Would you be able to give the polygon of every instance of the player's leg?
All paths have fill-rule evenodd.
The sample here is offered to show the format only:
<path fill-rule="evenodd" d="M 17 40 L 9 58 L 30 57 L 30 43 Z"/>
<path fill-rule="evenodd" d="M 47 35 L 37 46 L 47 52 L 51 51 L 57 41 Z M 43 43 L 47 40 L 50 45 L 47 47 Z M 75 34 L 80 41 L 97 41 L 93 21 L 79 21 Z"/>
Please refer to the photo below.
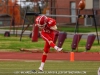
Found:
<path fill-rule="evenodd" d="M 55 34 L 51 34 L 50 36 L 52 39 L 53 40 L 49 40 L 49 45 L 55 49 L 55 50 L 60 51 L 63 49 L 61 48 L 60 48 L 57 46 L 56 46 L 54 42 L 53 43 L 55 36 Z"/>
<path fill-rule="evenodd" d="M 42 59 L 39 69 L 41 71 L 43 71 L 44 65 L 47 57 L 47 53 L 43 52 Z"/>
<path fill-rule="evenodd" d="M 53 42 L 54 38 L 54 34 L 41 34 L 42 38 L 49 43 L 50 47 L 54 48 L 55 50 L 60 51 L 63 49 L 61 48 L 60 48 L 54 44 L 56 43 Z"/>
<path fill-rule="evenodd" d="M 54 44 L 52 40 L 50 40 L 49 43 L 49 45 L 55 49 L 55 50 L 60 51 L 63 49 L 61 48 L 60 48 Z"/>
<path fill-rule="evenodd" d="M 44 65 L 47 58 L 47 53 L 49 52 L 50 48 L 49 44 L 48 43 L 47 41 L 44 47 L 44 52 L 43 52 L 41 64 L 39 68 L 40 71 L 43 71 Z"/>

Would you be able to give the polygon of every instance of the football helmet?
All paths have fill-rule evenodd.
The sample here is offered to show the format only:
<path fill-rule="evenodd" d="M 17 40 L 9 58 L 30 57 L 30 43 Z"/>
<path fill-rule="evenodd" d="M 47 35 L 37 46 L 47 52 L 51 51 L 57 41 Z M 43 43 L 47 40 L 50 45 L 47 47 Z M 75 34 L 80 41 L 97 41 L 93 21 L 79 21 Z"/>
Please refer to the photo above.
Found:
<path fill-rule="evenodd" d="M 46 26 L 47 22 L 47 17 L 44 15 L 40 15 L 42 16 L 39 16 L 37 20 L 38 26 L 40 28 L 44 28 Z"/>

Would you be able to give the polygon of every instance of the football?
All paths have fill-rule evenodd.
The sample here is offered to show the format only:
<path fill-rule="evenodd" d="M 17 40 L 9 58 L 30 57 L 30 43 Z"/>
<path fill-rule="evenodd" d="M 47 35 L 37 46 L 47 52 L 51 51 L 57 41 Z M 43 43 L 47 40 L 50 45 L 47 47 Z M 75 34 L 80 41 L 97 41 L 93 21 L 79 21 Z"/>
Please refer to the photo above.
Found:
<path fill-rule="evenodd" d="M 86 1 L 82 0 L 80 1 L 78 6 L 80 10 L 83 10 L 85 7 L 85 2 Z"/>

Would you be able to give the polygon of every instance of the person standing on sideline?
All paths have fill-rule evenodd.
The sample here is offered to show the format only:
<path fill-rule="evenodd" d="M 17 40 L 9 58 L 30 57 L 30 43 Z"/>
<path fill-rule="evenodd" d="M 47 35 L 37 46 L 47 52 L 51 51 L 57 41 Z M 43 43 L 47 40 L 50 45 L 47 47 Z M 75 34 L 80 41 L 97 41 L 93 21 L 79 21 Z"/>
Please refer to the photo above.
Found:
<path fill-rule="evenodd" d="M 44 15 L 40 15 L 42 16 L 38 16 L 35 20 L 35 25 L 39 27 L 41 29 L 41 33 L 40 33 L 42 38 L 43 38 L 45 42 L 44 51 L 43 52 L 41 64 L 39 68 L 40 71 L 43 71 L 44 66 L 47 56 L 48 53 L 50 49 L 50 47 L 54 48 L 55 50 L 59 52 L 60 51 L 63 49 L 58 47 L 54 44 L 54 41 L 53 43 L 55 35 L 54 32 L 57 31 L 56 21 L 52 18 L 48 17 Z"/>

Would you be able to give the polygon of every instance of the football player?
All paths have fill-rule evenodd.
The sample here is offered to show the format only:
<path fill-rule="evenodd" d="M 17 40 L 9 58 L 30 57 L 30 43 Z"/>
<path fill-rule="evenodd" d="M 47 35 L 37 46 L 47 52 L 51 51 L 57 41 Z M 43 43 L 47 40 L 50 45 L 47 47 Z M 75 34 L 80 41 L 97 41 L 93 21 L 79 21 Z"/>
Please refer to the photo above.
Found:
<path fill-rule="evenodd" d="M 51 47 L 58 51 L 61 51 L 63 49 L 58 47 L 54 44 L 53 40 L 54 41 L 55 34 L 54 34 L 56 30 L 57 32 L 57 28 L 55 19 L 48 17 L 44 15 L 40 15 L 42 16 L 38 16 L 35 21 L 35 25 L 39 27 L 41 29 L 41 33 L 40 33 L 42 38 L 45 40 L 45 44 L 43 53 L 42 58 L 41 64 L 39 68 L 40 71 L 43 71 L 43 69 L 47 56 L 48 51 L 49 53 L 50 47 Z"/>

